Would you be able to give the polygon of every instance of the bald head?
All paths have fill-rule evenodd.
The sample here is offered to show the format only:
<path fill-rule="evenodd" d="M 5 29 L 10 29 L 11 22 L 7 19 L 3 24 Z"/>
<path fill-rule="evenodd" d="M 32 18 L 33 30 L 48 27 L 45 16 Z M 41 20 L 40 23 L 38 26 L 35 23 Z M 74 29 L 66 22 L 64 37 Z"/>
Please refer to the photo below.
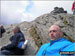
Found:
<path fill-rule="evenodd" d="M 49 36 L 51 40 L 55 40 L 63 36 L 63 34 L 59 26 L 57 25 L 52 25 L 49 30 Z"/>
<path fill-rule="evenodd" d="M 49 30 L 49 31 L 55 28 L 57 30 L 61 31 L 60 27 L 57 25 L 52 25 Z"/>

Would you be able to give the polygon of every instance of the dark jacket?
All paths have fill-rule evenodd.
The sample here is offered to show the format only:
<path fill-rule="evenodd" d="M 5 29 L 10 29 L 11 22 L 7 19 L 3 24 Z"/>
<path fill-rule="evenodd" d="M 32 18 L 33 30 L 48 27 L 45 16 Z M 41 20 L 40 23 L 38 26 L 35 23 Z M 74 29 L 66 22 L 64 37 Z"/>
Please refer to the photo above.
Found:
<path fill-rule="evenodd" d="M 5 31 L 4 27 L 0 27 L 0 37 L 2 37 L 2 35 Z"/>
<path fill-rule="evenodd" d="M 1 50 L 10 50 L 8 51 L 15 53 L 12 55 L 16 55 L 23 54 L 23 51 L 25 51 L 17 47 L 19 42 L 21 41 L 25 41 L 24 35 L 23 35 L 21 31 L 20 31 L 14 35 L 10 38 L 11 43 L 6 46 L 2 47 Z"/>

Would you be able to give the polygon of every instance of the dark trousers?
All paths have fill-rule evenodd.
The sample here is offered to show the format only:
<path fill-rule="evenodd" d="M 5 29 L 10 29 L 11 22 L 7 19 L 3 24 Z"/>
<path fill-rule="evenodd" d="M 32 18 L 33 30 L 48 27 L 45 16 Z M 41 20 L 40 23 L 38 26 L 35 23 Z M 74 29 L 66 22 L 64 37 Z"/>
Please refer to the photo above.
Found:
<path fill-rule="evenodd" d="M 2 50 L 0 55 L 14 55 L 14 53 L 8 50 Z"/>

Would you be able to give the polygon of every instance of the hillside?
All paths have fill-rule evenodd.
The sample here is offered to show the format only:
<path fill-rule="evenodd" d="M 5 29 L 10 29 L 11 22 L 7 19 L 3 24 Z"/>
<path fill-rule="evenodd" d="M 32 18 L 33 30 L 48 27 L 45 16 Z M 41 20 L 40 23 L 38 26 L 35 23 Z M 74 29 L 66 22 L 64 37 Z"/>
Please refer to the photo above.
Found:
<path fill-rule="evenodd" d="M 74 23 L 75 19 L 75 16 L 71 14 L 63 13 L 58 13 L 54 14 L 48 13 L 49 14 L 45 14 L 38 17 L 33 21 L 31 22 L 23 22 L 19 24 L 14 25 L 16 24 L 14 24 L 6 26 L 4 26 L 6 30 L 7 31 L 4 33 L 2 38 L 0 38 L 1 43 L 0 41 L 0 46 L 3 46 L 8 44 L 9 42 L 10 44 L 9 39 L 12 35 L 13 35 L 12 30 L 14 26 L 18 25 L 21 29 L 21 30 L 23 33 L 25 37 L 26 38 L 30 38 L 29 42 L 28 43 L 27 48 L 25 52 L 26 55 L 32 55 L 36 54 L 37 51 L 42 44 L 49 42 L 48 39 L 49 35 L 48 37 L 48 30 L 51 25 L 56 24 L 60 26 L 65 35 L 68 40 L 73 41 L 75 40 L 75 36 L 74 38 L 75 34 L 75 21 Z"/>

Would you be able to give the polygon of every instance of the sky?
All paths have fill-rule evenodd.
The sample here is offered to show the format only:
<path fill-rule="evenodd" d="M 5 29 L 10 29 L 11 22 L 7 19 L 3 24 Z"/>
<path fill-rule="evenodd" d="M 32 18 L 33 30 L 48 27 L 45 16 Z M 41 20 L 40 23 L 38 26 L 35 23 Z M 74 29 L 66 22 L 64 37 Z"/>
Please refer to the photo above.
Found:
<path fill-rule="evenodd" d="M 54 10 L 54 7 L 63 7 L 65 11 L 66 9 L 68 13 L 68 14 L 72 14 L 73 13 L 71 9 L 72 7 L 72 3 L 75 1 L 71 0 L 73 1 L 58 1 L 60 0 L 56 1 L 35 1 L 29 0 L 27 1 L 0 1 L 1 5 L 0 13 L 1 11 L 0 18 L 0 24 L 5 25 L 17 23 L 20 23 L 25 21 L 30 22 L 34 20 L 38 17 L 44 14 L 49 13 L 53 10 Z"/>

